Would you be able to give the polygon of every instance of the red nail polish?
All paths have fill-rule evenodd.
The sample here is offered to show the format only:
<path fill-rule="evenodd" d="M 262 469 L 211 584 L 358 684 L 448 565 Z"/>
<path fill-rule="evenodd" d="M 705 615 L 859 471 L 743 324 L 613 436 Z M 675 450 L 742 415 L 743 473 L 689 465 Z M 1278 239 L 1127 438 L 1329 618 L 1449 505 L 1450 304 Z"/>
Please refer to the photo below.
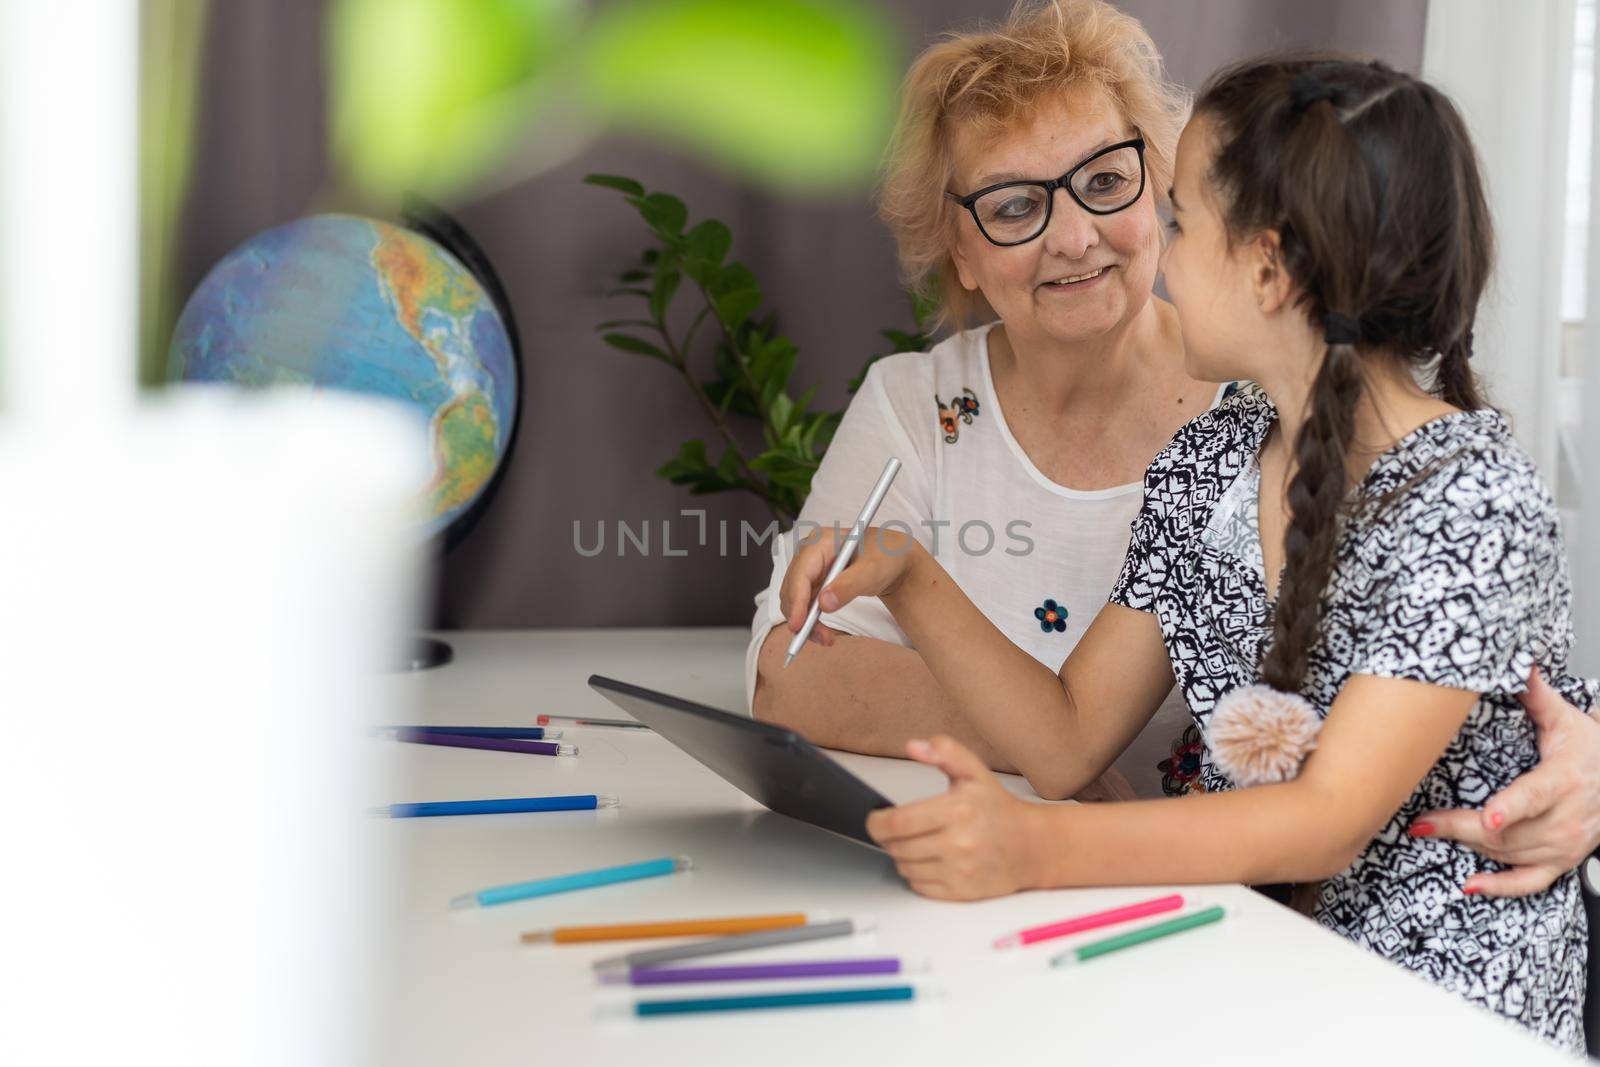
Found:
<path fill-rule="evenodd" d="M 1425 837 L 1432 836 L 1435 832 L 1435 828 L 1433 824 L 1426 822 L 1419 822 L 1411 824 L 1408 830 L 1408 834 L 1413 837 Z"/>
<path fill-rule="evenodd" d="M 1501 828 L 1505 821 L 1505 816 L 1503 812 L 1493 812 L 1490 816 L 1490 823 L 1492 828 L 1497 829 Z"/>
<path fill-rule="evenodd" d="M 1467 886 L 1463 888 L 1463 895 L 1474 895 L 1480 892 L 1479 888 L 1474 886 Z"/>

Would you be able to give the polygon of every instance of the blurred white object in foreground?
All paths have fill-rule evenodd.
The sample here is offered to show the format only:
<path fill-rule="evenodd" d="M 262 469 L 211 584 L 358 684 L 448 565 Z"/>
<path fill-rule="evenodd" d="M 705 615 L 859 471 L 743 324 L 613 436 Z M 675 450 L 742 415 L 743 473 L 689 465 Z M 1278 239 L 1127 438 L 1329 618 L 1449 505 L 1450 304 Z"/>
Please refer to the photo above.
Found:
<path fill-rule="evenodd" d="M 99 425 L 0 424 L 0 699 L 5 709 L 0 761 L 9 873 L 0 884 L 0 938 L 15 985 L 0 1033 L 0 1061 L 9 1063 L 348 1064 L 376 1062 L 374 1022 L 385 993 L 384 926 L 397 890 L 361 813 L 383 790 L 363 724 L 407 720 L 407 709 L 377 706 L 378 669 L 415 627 L 420 554 L 407 508 L 426 469 L 425 431 L 397 410 L 342 395 L 296 392 L 254 397 L 194 388 Z"/>
<path fill-rule="evenodd" d="M 375 1027 L 385 994 L 384 925 L 396 890 L 383 857 L 367 847 L 363 807 L 389 796 L 364 762 L 380 751 L 360 735 L 363 722 L 406 721 L 407 708 L 375 707 L 376 663 L 414 628 L 420 560 L 407 507 L 428 470 L 423 429 L 371 401 L 305 392 L 248 399 L 222 391 L 135 401 L 138 4 L 0 0 L 0 783 L 7 873 L 0 881 L 0 943 L 6 974 L 0 1064 L 339 1065 L 379 1062 Z"/>

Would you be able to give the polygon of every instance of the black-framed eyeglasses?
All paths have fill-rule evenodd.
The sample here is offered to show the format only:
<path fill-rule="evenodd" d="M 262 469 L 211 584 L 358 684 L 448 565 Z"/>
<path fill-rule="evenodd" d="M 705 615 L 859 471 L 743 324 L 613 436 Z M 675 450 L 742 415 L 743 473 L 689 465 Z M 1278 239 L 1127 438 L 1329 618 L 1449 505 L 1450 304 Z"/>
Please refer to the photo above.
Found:
<path fill-rule="evenodd" d="M 945 195 L 970 211 L 981 233 L 996 246 L 1012 246 L 1029 242 L 1042 234 L 1050 221 L 1056 188 L 1064 188 L 1078 205 L 1093 215 L 1109 215 L 1129 207 L 1141 197 L 1145 182 L 1144 154 L 1145 142 L 1140 134 L 1131 139 L 1105 147 L 1083 160 L 1060 178 L 1044 181 L 1012 181 L 996 184 L 964 196 L 947 191 Z"/>

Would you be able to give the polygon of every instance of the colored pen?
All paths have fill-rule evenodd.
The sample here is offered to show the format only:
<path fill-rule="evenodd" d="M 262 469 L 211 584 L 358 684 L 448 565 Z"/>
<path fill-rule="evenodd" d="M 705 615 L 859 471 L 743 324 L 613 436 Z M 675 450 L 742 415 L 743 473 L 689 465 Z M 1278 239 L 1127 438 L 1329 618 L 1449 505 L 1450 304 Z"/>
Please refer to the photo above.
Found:
<path fill-rule="evenodd" d="M 803 647 L 820 616 L 820 593 L 836 579 L 850 561 L 901 466 L 898 458 L 890 457 L 843 544 L 839 548 L 836 556 L 823 581 L 819 584 L 802 628 L 793 637 L 788 645 L 784 666 L 788 665 Z"/>
<path fill-rule="evenodd" d="M 556 722 L 565 722 L 574 725 L 592 727 L 606 727 L 640 729 L 650 730 L 648 725 L 633 720 L 581 717 L 558 715 L 548 715 L 540 714 L 536 720 L 541 726 Z"/>
<path fill-rule="evenodd" d="M 392 804 L 371 809 L 372 814 L 401 818 L 587 810 L 616 807 L 619 799 L 611 795 L 575 795 L 543 797 L 408 803 Z"/>
<path fill-rule="evenodd" d="M 662 984 L 835 977 L 855 977 L 900 974 L 904 968 L 898 956 L 872 958 L 831 960 L 814 960 L 734 965 L 672 968 L 633 968 L 625 980 L 634 986 Z"/>
<path fill-rule="evenodd" d="M 490 888 L 456 896 L 449 902 L 452 909 L 461 909 L 496 905 L 529 898 L 669 874 L 692 868 L 692 861 L 686 857 L 669 857 Z"/>
<path fill-rule="evenodd" d="M 562 756 L 577 755 L 578 749 L 576 745 L 542 741 L 529 741 L 507 738 L 482 737 L 454 734 L 442 731 L 415 729 L 394 730 L 394 737 L 398 740 L 413 743 L 449 747 L 477 749 L 549 756 Z"/>
<path fill-rule="evenodd" d="M 637 1016 L 799 1007 L 892 1001 L 911 1002 L 918 994 L 915 986 L 901 985 L 746 996 L 638 1001 L 634 1006 Z"/>
<path fill-rule="evenodd" d="M 392 725 L 377 728 L 379 732 L 390 733 L 401 731 L 419 731 L 446 733 L 460 736 L 506 738 L 529 740 L 552 740 L 561 737 L 561 730 L 549 730 L 543 727 L 484 727 L 436 725 L 420 726 Z"/>
<path fill-rule="evenodd" d="M 522 943 L 574 943 L 607 940 L 626 940 L 720 934 L 735 934 L 779 928 L 803 926 L 809 920 L 805 913 L 779 914 L 713 919 L 702 919 L 624 924 L 563 927 L 550 930 L 525 932 L 521 936 Z"/>
<path fill-rule="evenodd" d="M 1050 962 L 1052 966 L 1068 966 L 1191 929 L 1220 921 L 1226 914 L 1226 909 L 1221 906 L 1213 906 L 1205 909 L 1085 945 L 1074 948 L 1052 958 Z"/>
<path fill-rule="evenodd" d="M 761 948 L 848 936 L 858 932 L 868 932 L 876 928 L 873 921 L 840 919 L 794 927 L 780 928 L 739 935 L 639 951 L 595 961 L 593 968 L 604 973 L 603 980 L 612 981 L 625 976 L 628 969 L 654 966 L 664 963 Z"/>
<path fill-rule="evenodd" d="M 1179 893 L 1093 913 L 1050 924 L 1032 927 L 996 940 L 993 947 L 1000 949 L 1029 945 L 1038 942 L 1087 931 L 1170 911 L 1176 911 L 1185 905 L 1184 897 Z"/>

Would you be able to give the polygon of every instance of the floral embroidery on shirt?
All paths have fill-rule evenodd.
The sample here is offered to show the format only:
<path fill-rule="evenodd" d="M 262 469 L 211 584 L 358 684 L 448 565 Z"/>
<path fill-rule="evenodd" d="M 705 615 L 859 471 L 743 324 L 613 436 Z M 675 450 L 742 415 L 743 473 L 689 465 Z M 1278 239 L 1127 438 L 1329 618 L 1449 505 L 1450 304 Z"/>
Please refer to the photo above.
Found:
<path fill-rule="evenodd" d="M 1045 599 L 1042 606 L 1034 609 L 1034 616 L 1039 621 L 1042 631 L 1046 633 L 1055 632 L 1064 632 L 1066 628 L 1066 619 L 1068 615 L 1068 610 L 1053 599 Z"/>
<path fill-rule="evenodd" d="M 970 425 L 980 412 L 980 404 L 974 392 L 969 388 L 963 388 L 962 395 L 954 396 L 948 406 L 935 393 L 935 399 L 939 415 L 939 421 L 946 443 L 955 443 L 959 437 L 958 421 Z"/>
<path fill-rule="evenodd" d="M 1179 739 L 1172 744 L 1172 756 L 1158 763 L 1157 769 L 1162 772 L 1162 786 L 1164 794 L 1171 796 L 1184 795 L 1192 791 L 1199 791 L 1197 780 L 1200 774 L 1204 744 L 1197 726 L 1190 724 Z"/>

